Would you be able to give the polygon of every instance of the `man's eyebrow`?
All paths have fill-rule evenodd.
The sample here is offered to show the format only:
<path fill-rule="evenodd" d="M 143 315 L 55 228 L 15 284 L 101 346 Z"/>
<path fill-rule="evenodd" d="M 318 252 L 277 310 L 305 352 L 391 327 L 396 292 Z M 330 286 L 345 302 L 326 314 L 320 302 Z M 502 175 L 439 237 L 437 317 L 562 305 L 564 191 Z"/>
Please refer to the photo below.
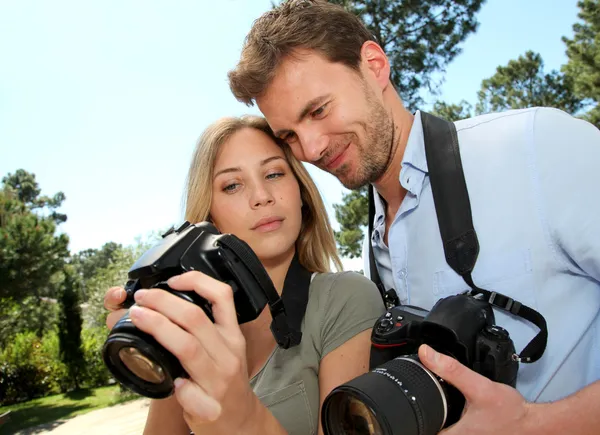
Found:
<path fill-rule="evenodd" d="M 319 106 L 326 100 L 330 98 L 329 94 L 323 95 L 315 98 L 307 102 L 303 108 L 300 112 L 296 120 L 296 123 L 300 123 L 308 114 L 314 110 Z M 292 132 L 288 129 L 283 129 L 277 131 L 274 133 L 276 137 L 281 137 L 285 133 Z"/>
<path fill-rule="evenodd" d="M 229 167 L 231 168 L 226 168 L 219 171 L 215 173 L 214 178 L 224 173 L 241 172 L 241 168 L 239 167 Z M 260 165 L 263 166 L 272 161 L 276 160 L 281 159 L 285 161 L 285 158 L 281 156 L 272 156 L 265 159 L 260 162 Z"/>

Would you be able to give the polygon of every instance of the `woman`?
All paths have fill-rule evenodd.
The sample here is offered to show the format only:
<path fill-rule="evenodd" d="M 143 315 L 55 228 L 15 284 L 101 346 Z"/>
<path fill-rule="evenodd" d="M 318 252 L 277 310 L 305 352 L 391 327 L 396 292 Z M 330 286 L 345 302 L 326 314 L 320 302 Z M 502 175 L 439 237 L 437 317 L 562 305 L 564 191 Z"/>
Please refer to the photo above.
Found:
<path fill-rule="evenodd" d="M 191 378 L 177 380 L 174 395 L 166 399 L 152 401 L 144 434 L 204 434 L 273 433 L 322 434 L 319 415 L 322 401 L 333 388 L 365 372 L 368 368 L 371 328 L 384 309 L 378 290 L 368 279 L 354 272 L 328 273 L 332 262 L 341 270 L 341 264 L 323 203 L 317 189 L 303 165 L 295 159 L 286 145 L 277 142 L 264 118 L 248 117 L 221 119 L 208 128 L 199 140 L 188 176 L 185 220 L 192 222 L 210 220 L 221 232 L 234 234 L 249 244 L 267 271 L 277 290 L 281 295 L 288 270 L 296 263 L 313 274 L 309 286 L 305 313 L 301 325 L 302 338 L 299 345 L 285 349 L 278 347 L 270 329 L 271 313 L 266 308 L 255 321 L 238 325 L 230 286 L 197 272 L 189 272 L 171 279 L 168 283 L 174 289 L 195 291 L 213 304 L 214 325 L 201 309 L 161 290 L 140 290 L 135 295 L 137 306 L 131 309 L 131 317 L 138 328 L 152 335 L 181 361 Z M 113 288 L 106 293 L 105 306 L 114 311 L 125 296 L 122 288 Z M 110 329 L 124 312 L 120 310 L 108 315 L 107 324 Z"/>

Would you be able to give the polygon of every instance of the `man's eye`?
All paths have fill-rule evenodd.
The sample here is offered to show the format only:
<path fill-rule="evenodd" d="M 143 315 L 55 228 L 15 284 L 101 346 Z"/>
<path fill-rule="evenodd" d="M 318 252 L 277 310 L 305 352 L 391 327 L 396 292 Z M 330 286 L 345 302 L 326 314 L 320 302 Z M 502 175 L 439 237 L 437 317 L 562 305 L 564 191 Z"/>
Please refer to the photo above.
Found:
<path fill-rule="evenodd" d="M 294 132 L 289 132 L 282 136 L 281 139 L 285 142 L 289 143 L 294 141 L 296 137 L 296 136 Z"/>
<path fill-rule="evenodd" d="M 325 104 L 323 105 L 311 113 L 311 116 L 318 119 L 322 117 L 325 113 L 326 107 L 327 109 L 327 104 Z"/>

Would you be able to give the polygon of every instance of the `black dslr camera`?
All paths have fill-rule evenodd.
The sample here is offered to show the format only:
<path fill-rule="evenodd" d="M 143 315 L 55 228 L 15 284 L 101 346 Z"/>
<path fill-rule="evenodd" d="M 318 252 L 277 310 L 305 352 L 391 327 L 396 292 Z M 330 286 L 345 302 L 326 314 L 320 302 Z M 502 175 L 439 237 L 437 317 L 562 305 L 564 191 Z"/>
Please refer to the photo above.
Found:
<path fill-rule="evenodd" d="M 129 270 L 125 288 L 127 295 L 123 308 L 130 308 L 134 303 L 134 294 L 139 289 L 160 288 L 200 307 L 213 322 L 212 310 L 209 302 L 193 291 L 174 291 L 165 282 L 171 277 L 194 269 L 230 285 L 233 290 L 235 308 L 240 324 L 256 319 L 268 302 L 273 318 L 271 329 L 278 344 L 285 348 L 299 343 L 298 334 L 289 328 L 281 300 L 262 264 L 247 244 L 231 234 L 221 234 L 210 222 L 202 222 L 194 225 L 186 222 L 178 228 L 170 230 L 162 236 L 162 240 L 142 255 Z M 103 347 L 103 359 L 109 370 L 120 383 L 139 394 L 153 398 L 163 398 L 172 394 L 175 378 L 188 376 L 178 360 L 152 337 L 136 328 L 127 313 L 113 327 Z"/>
<path fill-rule="evenodd" d="M 429 312 L 420 308 L 408 306 L 398 306 L 391 309 L 377 321 L 372 331 L 371 367 L 372 371 L 334 389 L 326 399 L 323 406 L 323 426 L 326 434 L 434 434 L 443 428 L 455 423 L 461 416 L 465 401 L 461 393 L 426 368 L 420 363 L 417 353 L 420 344 L 427 344 L 437 351 L 453 357 L 469 368 L 496 382 L 515 386 L 518 369 L 514 344 L 506 330 L 496 325 L 492 306 L 478 295 L 461 294 L 439 300 Z"/>
<path fill-rule="evenodd" d="M 470 204 L 460 157 L 457 132 L 454 124 L 421 111 L 421 119 L 428 170 L 442 243 L 447 263 L 472 289 L 465 293 L 441 299 L 428 311 L 417 307 L 400 306 L 394 290 L 385 288 L 378 273 L 372 247 L 368 250 L 371 277 L 377 286 L 388 309 L 387 313 L 378 320 L 373 328 L 370 366 L 372 371 L 334 389 L 324 401 L 321 415 L 324 434 L 431 435 L 458 421 L 464 408 L 465 400 L 461 393 L 421 365 L 417 353 L 420 344 L 427 344 L 436 350 L 452 357 L 474 371 L 494 381 L 515 387 L 519 363 L 534 363 L 544 354 L 548 333 L 545 318 L 535 310 L 499 293 L 489 291 L 476 286 L 471 276 L 479 251 L 479 244 L 472 220 Z M 496 325 L 492 306 L 536 324 L 540 331 L 518 355 L 515 351 L 514 344 L 506 330 Z M 375 211 L 373 189 L 369 188 L 369 234 L 371 234 Z"/>

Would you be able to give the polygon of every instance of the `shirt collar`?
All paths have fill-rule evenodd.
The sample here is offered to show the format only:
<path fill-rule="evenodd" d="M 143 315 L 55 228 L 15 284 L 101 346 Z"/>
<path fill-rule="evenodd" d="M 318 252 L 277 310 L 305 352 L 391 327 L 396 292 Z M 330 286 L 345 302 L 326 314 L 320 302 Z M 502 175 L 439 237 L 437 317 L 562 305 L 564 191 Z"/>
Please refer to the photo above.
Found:
<path fill-rule="evenodd" d="M 400 172 L 399 181 L 404 188 L 417 197 L 420 195 L 425 177 L 428 171 L 424 142 L 424 136 L 420 111 L 417 111 L 414 116 L 413 122 L 406 145 L 402 161 L 402 167 Z M 374 187 L 375 220 L 373 223 L 375 229 L 384 224 L 385 210 L 382 199 Z"/>
<path fill-rule="evenodd" d="M 428 169 L 425 151 L 424 140 L 424 134 L 422 124 L 420 111 L 417 111 L 414 116 L 413 124 L 407 141 L 402 161 L 402 167 L 403 171 L 406 166 L 410 166 L 424 173 L 428 173 Z"/>

